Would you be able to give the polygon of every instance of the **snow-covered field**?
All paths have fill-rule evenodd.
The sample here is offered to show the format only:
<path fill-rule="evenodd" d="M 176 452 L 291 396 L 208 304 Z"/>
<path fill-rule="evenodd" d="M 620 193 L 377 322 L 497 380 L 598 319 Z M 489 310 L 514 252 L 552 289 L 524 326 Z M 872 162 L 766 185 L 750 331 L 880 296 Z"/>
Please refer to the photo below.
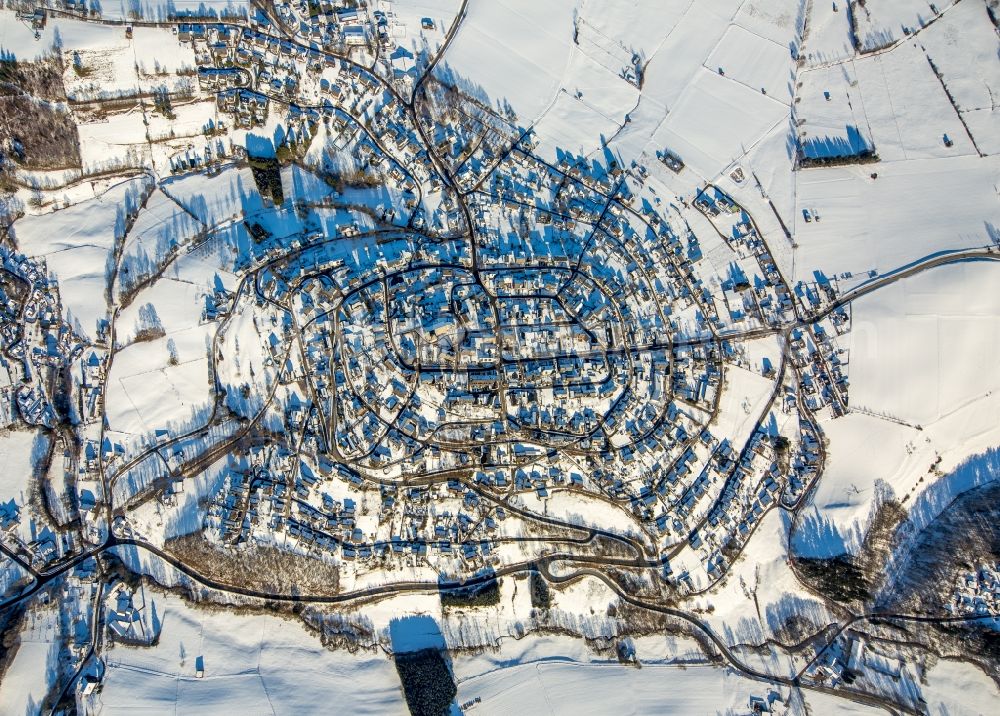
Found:
<path fill-rule="evenodd" d="M 876 50 L 899 41 L 935 20 L 937 15 L 949 8 L 953 3 L 949 0 L 932 3 L 921 0 L 886 0 L 866 6 L 855 9 L 855 20 L 857 24 L 857 34 L 862 50 Z"/>
<path fill-rule="evenodd" d="M 393 662 L 379 650 L 345 651 L 323 649 L 317 638 L 293 620 L 264 615 L 230 614 L 214 609 L 191 607 L 177 597 L 147 590 L 144 595 L 147 618 L 161 636 L 154 647 L 115 646 L 107 652 L 107 673 L 102 692 L 91 701 L 103 714 L 133 713 L 136 708 L 189 713 L 271 713 L 310 712 L 320 703 L 336 703 L 339 710 L 352 713 L 406 713 Z M 457 704 L 478 699 L 474 711 L 499 715 L 515 709 L 533 713 L 605 713 L 618 707 L 636 713 L 698 713 L 745 706 L 751 695 L 767 696 L 767 686 L 705 663 L 680 667 L 670 662 L 686 655 L 675 650 L 684 642 L 648 638 L 637 640 L 637 656 L 645 663 L 640 670 L 594 654 L 582 640 L 565 637 L 530 637 L 520 640 L 505 640 L 499 650 L 473 655 L 456 654 L 451 661 L 458 687 Z M 422 645 L 430 635 L 412 643 L 411 649 Z"/>
<path fill-rule="evenodd" d="M 1000 700 L 1000 690 L 994 680 L 972 665 L 950 660 L 941 660 L 927 673 L 928 687 L 926 692 L 930 697 L 926 699 L 930 713 L 945 713 L 957 716 L 975 716 L 986 713 L 983 708 Z"/>
<path fill-rule="evenodd" d="M 339 711 L 361 714 L 398 713 L 405 710 L 393 663 L 380 652 L 328 651 L 298 621 L 265 615 L 240 615 L 191 607 L 177 597 L 147 592 L 146 597 L 151 623 L 159 623 L 159 642 L 152 648 L 117 646 L 107 651 L 107 675 L 103 691 L 94 698 L 94 706 L 104 714 L 130 714 L 138 709 L 158 712 L 199 713 L 308 713 L 321 704 L 335 704 Z M 203 678 L 197 678 L 198 668 L 203 669 Z"/>
<path fill-rule="evenodd" d="M 120 182 L 90 199 L 53 213 L 26 217 L 17 225 L 17 239 L 22 250 L 29 256 L 44 258 L 50 271 L 59 281 L 61 296 L 67 320 L 81 336 L 92 337 L 96 336 L 97 322 L 108 318 L 108 306 L 105 293 L 111 267 L 109 261 L 116 240 L 124 236 L 128 207 L 138 208 L 145 181 L 141 179 Z"/>
<path fill-rule="evenodd" d="M 992 244 L 991 227 L 1000 225 L 1000 209 L 995 186 L 1000 176 L 1000 166 L 991 158 L 960 157 L 951 159 L 897 162 L 868 166 L 813 169 L 802 172 L 797 185 L 796 202 L 798 210 L 807 209 L 820 215 L 822 219 L 805 225 L 800 214 L 796 217 L 796 240 L 800 247 L 794 259 L 797 280 L 814 280 L 813 271 L 821 271 L 831 278 L 845 272 L 856 274 L 873 271 L 883 275 L 939 252 L 983 247 Z"/>
<path fill-rule="evenodd" d="M 294 620 L 266 615 L 228 614 L 217 609 L 192 607 L 174 596 L 146 589 L 143 594 L 147 622 L 160 634 L 153 647 L 114 646 L 107 653 L 107 669 L 103 690 L 89 702 L 103 713 L 132 713 L 135 709 L 197 713 L 266 713 L 309 712 L 319 703 L 336 703 L 338 709 L 357 713 L 406 713 L 393 661 L 379 650 L 364 649 L 356 653 L 322 648 L 317 638 Z M 642 637 L 634 641 L 635 654 L 643 666 L 626 666 L 593 651 L 583 641 L 566 636 L 528 636 L 476 654 L 457 653 L 450 661 L 458 688 L 455 704 L 471 704 L 470 711 L 501 715 L 515 710 L 543 714 L 606 713 L 613 711 L 690 714 L 741 711 L 753 696 L 771 701 L 779 709 L 790 703 L 788 689 L 770 689 L 766 684 L 699 661 L 682 638 Z M 930 670 L 923 697 L 948 713 L 981 714 L 981 705 L 996 697 L 997 686 L 974 666 L 942 660 Z M 810 707 L 835 709 L 837 713 L 868 714 L 869 710 L 820 693 L 807 692 L 803 695 Z M 430 633 L 395 637 L 397 648 L 417 648 L 442 639 L 428 618 Z"/>
<path fill-rule="evenodd" d="M 640 669 L 625 667 L 615 663 L 593 664 L 553 661 L 529 662 L 460 681 L 458 700 L 465 701 L 481 698 L 474 711 L 486 714 L 508 714 L 515 710 L 539 714 L 565 714 L 622 712 L 629 713 L 707 713 L 745 708 L 752 695 L 764 691 L 759 683 L 734 675 L 726 670 L 708 666 L 691 666 L 681 669 L 670 666 L 645 665 Z"/>
<path fill-rule="evenodd" d="M 1000 267 L 996 263 L 968 261 L 943 267 L 902 280 L 856 302 L 850 356 L 853 404 L 929 428 L 963 410 L 978 411 L 980 401 L 989 402 L 992 394 L 1000 389 L 1000 377 L 994 369 L 1000 345 L 1000 295 L 994 290 L 1000 277 Z M 982 412 L 954 433 L 972 439 L 966 428 L 981 423 Z M 907 390 L 907 386 L 921 386 L 916 390 Z"/>
<path fill-rule="evenodd" d="M 852 405 L 859 411 L 823 426 L 830 440 L 829 463 L 813 499 L 817 520 L 806 519 L 807 528 L 797 533 L 796 551 L 805 555 L 827 556 L 858 549 L 874 509 L 880 499 L 901 499 L 926 488 L 930 465 L 947 474 L 967 459 L 999 444 L 1000 431 L 992 417 L 1000 408 L 1000 391 L 995 357 L 1000 347 L 1000 298 L 992 288 L 1000 277 L 1000 266 L 990 262 L 965 262 L 942 267 L 899 281 L 856 302 L 849 352 Z"/>
<path fill-rule="evenodd" d="M 5 501 L 12 501 L 21 509 L 27 504 L 30 481 L 34 470 L 34 463 L 38 457 L 36 453 L 41 449 L 43 452 L 45 443 L 33 430 L 19 430 L 0 435 L 0 463 L 7 465 L 2 482 L 2 494 Z"/>
<path fill-rule="evenodd" d="M 187 15 L 203 18 L 224 18 L 228 16 L 246 16 L 250 11 L 251 3 L 247 0 L 108 0 L 100 3 L 102 17 L 113 19 L 125 19 L 138 17 L 151 20 L 164 20 L 170 18 L 182 18 Z"/>
<path fill-rule="evenodd" d="M 50 685 L 60 671 L 59 648 L 60 635 L 58 612 L 55 604 L 44 608 L 34 609 L 28 612 L 20 636 L 20 643 L 12 661 L 7 667 L 0 684 L 0 701 L 6 714 L 37 714 L 48 692 Z"/>

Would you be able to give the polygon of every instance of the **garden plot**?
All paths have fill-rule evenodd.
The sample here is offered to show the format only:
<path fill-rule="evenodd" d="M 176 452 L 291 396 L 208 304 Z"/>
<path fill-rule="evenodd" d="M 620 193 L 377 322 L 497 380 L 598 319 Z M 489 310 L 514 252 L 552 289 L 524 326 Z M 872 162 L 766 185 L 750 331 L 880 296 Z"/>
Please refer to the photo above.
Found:
<path fill-rule="evenodd" d="M 1000 207 L 995 188 L 1000 172 L 1000 163 L 995 158 L 958 157 L 951 159 L 921 160 L 846 167 L 808 169 L 798 173 L 794 235 L 799 247 L 796 255 L 794 280 L 812 281 L 817 269 L 832 277 L 846 272 L 861 273 L 870 271 L 886 274 L 937 252 L 980 247 L 993 244 L 990 226 L 1000 226 Z M 806 224 L 800 216 L 804 208 L 820 215 L 822 220 Z M 869 177 L 873 171 L 877 172 L 877 180 Z"/>
<path fill-rule="evenodd" d="M 878 155 L 884 161 L 976 153 L 955 111 L 923 52 L 913 43 L 906 43 L 889 52 L 859 59 L 853 63 L 862 95 L 864 111 L 871 129 Z"/>
<path fill-rule="evenodd" d="M 109 19 L 131 19 L 138 17 L 148 20 L 167 20 L 186 15 L 194 15 L 198 17 L 214 17 L 239 16 L 246 17 L 249 13 L 251 2 L 247 0 L 111 0 L 100 4 L 102 17 Z"/>
<path fill-rule="evenodd" d="M 107 651 L 108 668 L 101 693 L 94 697 L 103 714 L 129 714 L 141 709 L 162 713 L 261 713 L 262 704 L 267 713 L 309 713 L 321 702 L 335 703 L 342 712 L 356 714 L 400 713 L 406 710 L 393 662 L 379 652 L 330 651 L 295 621 L 268 615 L 242 615 L 191 607 L 174 595 L 146 592 L 149 608 L 159 626 L 156 645 L 146 648 L 115 646 Z"/>
<path fill-rule="evenodd" d="M 660 0 L 654 3 L 636 3 L 631 0 L 587 0 L 579 9 L 578 25 L 581 31 L 586 33 L 586 39 L 578 37 L 578 44 L 588 43 L 591 47 L 582 49 L 596 58 L 602 55 L 606 58 L 612 55 L 630 63 L 632 53 L 638 54 L 643 61 L 648 61 L 658 50 L 666 35 L 673 32 L 676 25 L 692 6 L 689 0 Z"/>
<path fill-rule="evenodd" d="M 993 263 L 967 262 L 942 267 L 905 279 L 855 302 L 848 356 L 852 413 L 823 425 L 829 443 L 828 464 L 812 498 L 812 506 L 795 537 L 795 552 L 803 556 L 828 557 L 859 550 L 877 505 L 886 498 L 900 500 L 947 486 L 947 480 L 958 484 L 974 475 L 988 476 L 991 468 L 962 470 L 963 461 L 998 444 L 1000 432 L 994 417 L 1000 409 L 1000 375 L 995 366 L 1000 349 L 1000 298 L 989 288 L 996 285 L 1000 267 Z M 928 473 L 931 466 L 950 477 L 936 480 Z M 908 499 L 903 505 L 914 510 L 921 500 Z"/>
<path fill-rule="evenodd" d="M 813 159 L 833 157 L 856 156 L 876 149 L 864 110 L 864 103 L 852 62 L 806 71 L 799 75 L 800 86 L 796 96 L 797 116 L 803 123 L 799 130 L 799 141 L 804 156 Z"/>
<path fill-rule="evenodd" d="M 108 115 L 103 119 L 78 123 L 81 160 L 85 171 L 94 173 L 111 170 L 125 166 L 135 167 L 148 166 L 150 162 L 150 150 L 147 141 L 147 130 L 143 122 L 143 113 L 137 99 L 135 105 L 130 111 Z"/>
<path fill-rule="evenodd" d="M 123 181 L 95 198 L 49 214 L 25 217 L 17 222 L 16 233 L 20 249 L 29 257 L 44 257 L 49 270 L 58 278 L 64 313 L 69 323 L 80 336 L 93 338 L 96 334 L 97 321 L 107 318 L 106 284 L 110 274 L 109 260 L 115 240 L 124 235 L 127 207 L 138 207 L 142 186 L 142 180 Z"/>
<path fill-rule="evenodd" d="M 131 345 L 117 355 L 109 373 L 107 407 L 107 419 L 110 430 L 138 437 L 150 434 L 161 425 L 175 433 L 204 422 L 211 404 L 206 344 L 211 342 L 204 329 L 193 328 L 176 332 L 170 336 Z"/>
<path fill-rule="evenodd" d="M 872 150 L 884 161 L 977 154 L 975 149 L 924 53 L 911 42 L 889 52 L 801 72 L 796 106 L 799 119 L 804 120 L 799 137 L 804 156 L 817 159 L 858 155 Z"/>
<path fill-rule="evenodd" d="M 650 59 L 646 68 L 646 80 L 643 87 L 643 101 L 651 100 L 661 107 L 658 111 L 662 117 L 662 107 L 673 110 L 675 104 L 679 102 L 687 87 L 720 40 L 740 3 L 733 0 L 721 0 L 713 3 L 692 3 L 666 35 L 660 47 Z"/>
<path fill-rule="evenodd" d="M 766 94 L 787 103 L 791 101 L 794 75 L 791 52 L 788 46 L 761 37 L 735 24 L 729 28 L 705 63 L 706 68 L 712 71 L 724 73 L 726 77 L 745 85 L 752 90 Z"/>
<path fill-rule="evenodd" d="M 157 79 L 149 84 L 157 84 L 178 73 L 194 73 L 196 65 L 193 44 L 179 42 L 176 36 L 170 29 L 154 27 L 134 27 L 131 47 L 134 54 L 134 62 L 138 69 L 139 76 L 144 80 Z"/>
<path fill-rule="evenodd" d="M 855 52 L 851 38 L 850 18 L 847 9 L 847 1 L 833 2 L 814 2 L 809 5 L 810 9 L 807 34 L 804 39 L 801 53 L 810 67 L 844 60 L 853 56 Z"/>
<path fill-rule="evenodd" d="M 418 59 L 423 55 L 428 58 L 435 56 L 443 45 L 446 33 L 453 23 L 461 4 L 460 0 L 381 0 L 374 6 L 385 13 L 393 20 L 392 33 L 397 44 L 413 53 Z M 432 28 L 422 26 L 425 19 L 433 22 Z"/>
<path fill-rule="evenodd" d="M 575 52 L 567 70 L 566 89 L 559 92 L 550 108 L 535 126 L 535 133 L 538 140 L 537 153 L 544 159 L 555 162 L 563 152 L 571 152 L 586 156 L 599 149 L 602 141 L 612 137 L 624 123 L 626 114 L 634 107 L 639 97 L 639 90 L 583 53 Z"/>
<path fill-rule="evenodd" d="M 937 15 L 953 4 L 952 0 L 937 0 L 933 4 L 927 0 L 881 0 L 877 2 L 861 3 L 856 0 L 848 0 L 852 4 L 857 36 L 862 52 L 871 51 L 886 47 L 912 34 L 936 19 Z M 846 12 L 847 8 L 843 7 L 842 12 Z"/>
<path fill-rule="evenodd" d="M 963 112 L 963 118 L 971 133 L 976 140 L 977 146 L 981 152 L 987 155 L 995 155 L 1000 153 L 1000 111 L 988 108 Z"/>
<path fill-rule="evenodd" d="M 787 107 L 780 102 L 702 68 L 654 136 L 657 146 L 667 146 L 680 155 L 688 166 L 703 178 L 713 177 L 737 158 L 741 156 L 777 124 L 786 120 Z"/>
<path fill-rule="evenodd" d="M 790 50 L 797 46 L 801 28 L 804 23 L 806 3 L 796 0 L 749 0 L 741 6 L 735 18 L 736 23 L 750 32 L 772 41 Z"/>
<path fill-rule="evenodd" d="M 73 22 L 72 25 L 84 25 L 87 31 L 77 40 L 77 32 L 62 36 L 62 55 L 64 66 L 64 78 L 67 96 L 74 100 L 106 99 L 124 95 L 131 95 L 139 92 L 139 80 L 136 68 L 136 55 L 121 26 L 97 26 L 87 23 Z"/>
<path fill-rule="evenodd" d="M 508 714 L 514 712 L 545 714 L 612 713 L 708 713 L 734 711 L 746 707 L 751 695 L 767 690 L 760 683 L 733 674 L 730 670 L 704 665 L 694 665 L 682 670 L 672 666 L 648 664 L 641 669 L 629 668 L 616 663 L 581 663 L 569 660 L 520 663 L 464 680 L 459 684 L 458 701 L 463 702 L 477 698 L 476 714 Z"/>
<path fill-rule="evenodd" d="M 1000 265 L 984 262 L 967 262 L 942 267 L 897 282 L 859 300 L 855 306 L 850 366 L 851 402 L 925 427 L 979 402 L 989 400 L 991 393 L 1000 392 L 1000 373 L 997 369 L 1000 352 L 1000 294 L 993 289 L 1000 281 Z M 923 386 L 923 390 L 910 390 L 907 386 Z"/>
<path fill-rule="evenodd" d="M 573 6 L 569 3 L 541 3 L 522 0 L 497 0 L 489 3 L 470 4 L 466 17 L 448 50 L 446 60 L 435 67 L 434 76 L 449 84 L 456 84 L 489 105 L 509 104 L 518 115 L 520 123 L 526 126 L 541 116 L 556 97 L 562 83 L 563 73 L 573 53 Z M 506 38 L 517 38 L 519 42 L 512 46 Z"/>
<path fill-rule="evenodd" d="M 982 153 L 995 153 L 1000 150 L 1000 113 L 996 106 L 996 100 L 1000 95 L 1000 64 L 997 60 L 998 42 L 995 29 L 982 2 L 963 2 L 956 5 L 937 22 L 920 35 L 919 41 L 936 68 Z"/>
<path fill-rule="evenodd" d="M 0 701 L 3 705 L 3 712 L 11 714 L 32 714 L 39 713 L 49 691 L 51 682 L 61 671 L 59 642 L 67 636 L 61 634 L 59 613 L 54 604 L 47 607 L 35 607 L 28 612 L 19 635 L 12 635 L 18 638 L 18 647 L 12 651 L 0 684 Z"/>
<path fill-rule="evenodd" d="M 156 189 L 140 211 L 123 245 L 119 271 L 116 280 L 116 294 L 121 294 L 131 290 L 142 281 L 155 274 L 167 257 L 179 246 L 183 244 L 198 232 L 202 225 L 192 216 Z"/>

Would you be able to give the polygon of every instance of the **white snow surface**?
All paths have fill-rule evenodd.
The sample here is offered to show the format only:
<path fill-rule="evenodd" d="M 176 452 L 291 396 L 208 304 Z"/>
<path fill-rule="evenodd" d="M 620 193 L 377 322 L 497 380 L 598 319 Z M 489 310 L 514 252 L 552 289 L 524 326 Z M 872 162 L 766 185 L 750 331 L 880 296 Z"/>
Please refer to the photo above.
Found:
<path fill-rule="evenodd" d="M 1000 408 L 1000 387 L 996 365 L 1000 342 L 1000 298 L 992 288 L 1000 276 L 1000 266 L 990 262 L 963 262 L 937 268 L 894 283 L 856 302 L 850 348 L 851 414 L 823 424 L 830 443 L 828 463 L 811 502 L 818 511 L 811 517 L 806 513 L 805 527 L 796 534 L 795 552 L 808 556 L 830 556 L 858 549 L 878 500 L 922 492 L 932 480 L 928 468 L 940 458 L 935 467 L 945 474 L 1000 442 L 1000 431 L 994 418 Z"/>
<path fill-rule="evenodd" d="M 350 653 L 329 651 L 297 621 L 264 615 L 244 615 L 190 607 L 178 597 L 146 591 L 147 608 L 153 611 L 161 629 L 158 645 L 148 648 L 117 646 L 107 651 L 108 675 L 98 701 L 101 714 L 129 714 L 140 708 L 160 712 L 248 714 L 253 713 L 309 713 L 319 704 L 334 704 L 345 712 L 364 714 L 398 713 L 405 710 L 394 666 L 381 652 Z M 199 661 L 205 672 L 202 679 L 196 677 Z"/>

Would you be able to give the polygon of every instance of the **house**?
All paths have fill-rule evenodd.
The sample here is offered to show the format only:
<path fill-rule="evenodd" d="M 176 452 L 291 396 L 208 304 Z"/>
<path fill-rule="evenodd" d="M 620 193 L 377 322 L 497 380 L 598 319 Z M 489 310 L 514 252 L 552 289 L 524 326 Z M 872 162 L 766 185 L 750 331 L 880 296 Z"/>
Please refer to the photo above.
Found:
<path fill-rule="evenodd" d="M 345 25 L 342 30 L 343 41 L 348 45 L 358 46 L 367 44 L 367 39 L 364 27 L 360 25 Z"/>
<path fill-rule="evenodd" d="M 863 658 L 865 646 L 864 640 L 860 637 L 856 637 L 851 640 L 849 655 L 847 667 L 850 671 L 857 673 L 861 671 L 863 666 Z"/>

